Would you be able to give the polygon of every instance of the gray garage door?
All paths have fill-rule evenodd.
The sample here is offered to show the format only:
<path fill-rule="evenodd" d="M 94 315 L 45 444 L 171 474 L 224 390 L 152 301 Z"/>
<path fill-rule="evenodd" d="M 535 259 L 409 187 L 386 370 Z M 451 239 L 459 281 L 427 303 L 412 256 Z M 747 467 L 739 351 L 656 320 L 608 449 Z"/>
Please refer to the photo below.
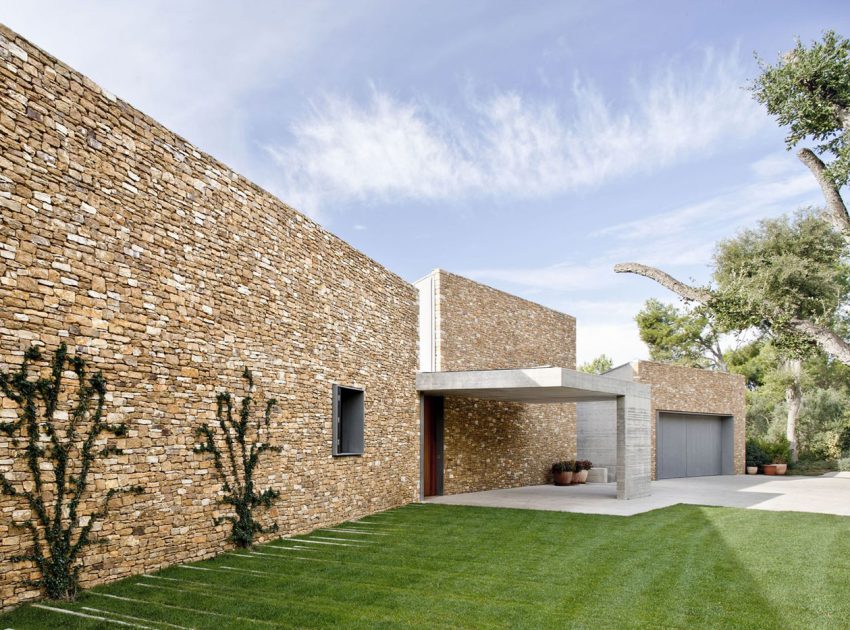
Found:
<path fill-rule="evenodd" d="M 657 436 L 657 478 L 662 479 L 723 474 L 723 441 L 725 436 L 724 417 L 683 414 L 661 413 L 659 417 Z"/>

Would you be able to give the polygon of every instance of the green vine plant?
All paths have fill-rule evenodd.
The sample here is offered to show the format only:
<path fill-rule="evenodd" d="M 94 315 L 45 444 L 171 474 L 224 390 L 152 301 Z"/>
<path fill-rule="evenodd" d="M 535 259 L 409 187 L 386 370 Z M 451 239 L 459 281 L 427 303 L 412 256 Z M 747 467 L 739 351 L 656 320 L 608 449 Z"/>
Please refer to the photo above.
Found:
<path fill-rule="evenodd" d="M 141 486 L 108 489 L 95 510 L 82 514 L 81 502 L 92 503 L 89 480 L 92 468 L 98 460 L 120 454 L 121 450 L 114 445 L 104 445 L 103 434 L 122 437 L 128 433 L 126 423 L 111 424 L 104 421 L 106 382 L 100 370 L 89 377 L 86 363 L 81 357 L 68 355 L 67 347 L 63 342 L 52 356 L 49 376 L 30 375 L 30 366 L 42 359 L 41 351 L 34 345 L 25 352 L 22 364 L 12 373 L 0 371 L 0 392 L 18 407 L 17 420 L 0 422 L 0 434 L 9 438 L 15 459 L 23 462 L 26 471 L 0 473 L 0 493 L 25 501 L 30 513 L 29 519 L 11 524 L 28 531 L 32 540 L 31 551 L 11 558 L 12 562 L 31 561 L 38 568 L 40 579 L 27 581 L 30 585 L 41 588 L 50 599 L 74 599 L 79 591 L 80 557 L 87 546 L 98 541 L 92 534 L 94 525 L 106 518 L 110 501 L 118 493 L 142 493 Z M 67 396 L 68 413 L 60 413 L 63 378 L 68 368 L 75 374 L 77 382 L 76 396 Z"/>
<path fill-rule="evenodd" d="M 255 508 L 269 508 L 281 493 L 273 489 L 258 490 L 255 485 L 255 474 L 261 455 L 267 451 L 281 452 L 282 448 L 270 445 L 267 441 L 270 435 L 270 418 L 277 401 L 273 398 L 267 401 L 264 414 L 253 422 L 251 418 L 254 383 L 251 371 L 246 367 L 242 375 L 247 384 L 247 393 L 242 399 L 238 413 L 238 418 L 234 418 L 234 399 L 228 391 L 217 394 L 216 422 L 197 428 L 196 437 L 202 441 L 193 449 L 198 453 L 208 453 L 212 455 L 215 469 L 224 493 L 221 503 L 230 506 L 231 514 L 215 519 L 216 524 L 229 521 L 232 526 L 230 540 L 238 547 L 247 548 L 252 546 L 255 534 L 275 532 L 279 529 L 276 523 L 266 527 L 261 526 L 255 518 Z"/>

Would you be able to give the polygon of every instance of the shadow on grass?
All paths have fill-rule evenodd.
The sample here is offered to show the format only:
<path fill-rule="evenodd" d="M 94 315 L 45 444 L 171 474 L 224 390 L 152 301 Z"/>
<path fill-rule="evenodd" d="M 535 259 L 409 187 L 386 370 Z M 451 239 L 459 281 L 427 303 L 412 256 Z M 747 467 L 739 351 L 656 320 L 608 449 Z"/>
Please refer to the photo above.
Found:
<path fill-rule="evenodd" d="M 341 527 L 344 531 L 325 530 L 256 547 L 255 553 L 232 553 L 186 567 L 177 565 L 152 576 L 132 578 L 95 589 L 67 609 L 157 628 L 180 626 L 198 628 L 285 627 L 411 627 L 730 628 L 835 627 L 848 618 L 847 589 L 850 573 L 843 558 L 850 557 L 849 519 L 821 515 L 777 513 L 680 505 L 631 517 L 433 505 L 402 507 Z M 21 629 L 51 627 L 86 628 L 109 627 L 104 621 L 71 617 L 26 606 L 0 619 L 0 626 Z M 351 529 L 380 533 L 373 535 L 351 533 Z"/>

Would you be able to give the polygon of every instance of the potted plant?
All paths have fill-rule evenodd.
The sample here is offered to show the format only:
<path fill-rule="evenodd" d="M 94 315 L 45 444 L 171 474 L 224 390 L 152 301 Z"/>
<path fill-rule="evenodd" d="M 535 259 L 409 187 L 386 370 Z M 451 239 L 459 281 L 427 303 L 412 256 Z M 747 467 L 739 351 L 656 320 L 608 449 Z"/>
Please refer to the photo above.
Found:
<path fill-rule="evenodd" d="M 574 482 L 582 484 L 586 483 L 588 472 L 592 466 L 592 463 L 588 460 L 578 460 L 575 465 Z"/>
<path fill-rule="evenodd" d="M 570 461 L 561 461 L 553 464 L 551 468 L 554 480 L 554 484 L 557 486 L 567 486 L 571 484 L 573 479 L 574 466 L 574 462 Z"/>
<path fill-rule="evenodd" d="M 765 474 L 772 475 L 784 475 L 787 471 L 787 463 L 790 458 L 790 443 L 786 438 L 782 437 L 774 441 L 768 442 L 763 440 L 760 444 L 766 455 L 766 461 L 763 467 Z"/>
<path fill-rule="evenodd" d="M 770 463 L 770 458 L 758 440 L 748 440 L 746 444 L 746 470 L 747 474 L 757 474 L 760 466 Z"/>

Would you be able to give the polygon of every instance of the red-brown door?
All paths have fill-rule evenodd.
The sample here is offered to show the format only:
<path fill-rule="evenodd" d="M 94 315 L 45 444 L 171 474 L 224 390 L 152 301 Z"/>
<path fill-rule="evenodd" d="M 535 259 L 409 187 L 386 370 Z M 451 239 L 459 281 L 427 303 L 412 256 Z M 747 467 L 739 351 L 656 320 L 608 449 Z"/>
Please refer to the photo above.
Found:
<path fill-rule="evenodd" d="M 425 396 L 423 402 L 424 459 L 423 464 L 423 496 L 433 496 L 442 494 L 442 475 L 443 425 L 443 401 L 442 397 Z"/>

